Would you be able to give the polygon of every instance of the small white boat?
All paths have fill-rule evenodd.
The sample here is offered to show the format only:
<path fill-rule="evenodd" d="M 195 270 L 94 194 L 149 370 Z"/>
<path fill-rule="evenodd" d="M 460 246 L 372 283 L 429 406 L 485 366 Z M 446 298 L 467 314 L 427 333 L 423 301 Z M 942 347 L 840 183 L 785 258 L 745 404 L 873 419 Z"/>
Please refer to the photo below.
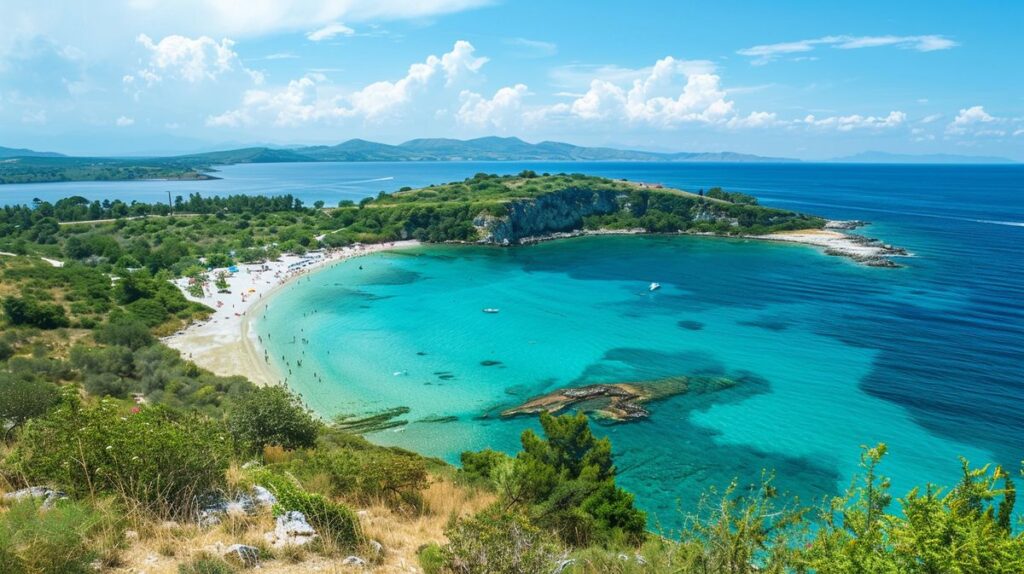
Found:
<path fill-rule="evenodd" d="M 660 283 L 654 282 L 652 282 L 649 287 L 649 291 L 654 291 L 661 288 L 661 287 Z"/>
<path fill-rule="evenodd" d="M 496 314 L 500 312 L 500 309 L 496 308 L 486 308 L 482 309 L 482 312 L 492 314 Z"/>

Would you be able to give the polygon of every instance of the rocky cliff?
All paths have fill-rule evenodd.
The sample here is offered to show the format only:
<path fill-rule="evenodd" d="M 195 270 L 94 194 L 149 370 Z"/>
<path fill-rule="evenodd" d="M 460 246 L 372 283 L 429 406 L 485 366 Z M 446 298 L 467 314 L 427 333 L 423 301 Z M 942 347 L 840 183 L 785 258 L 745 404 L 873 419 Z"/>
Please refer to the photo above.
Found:
<path fill-rule="evenodd" d="M 606 214 L 615 212 L 620 208 L 617 197 L 619 193 L 613 190 L 592 190 L 573 188 L 567 188 L 534 198 L 512 200 L 507 205 L 508 214 L 500 217 L 483 214 L 476 217 L 472 223 L 480 231 L 480 243 L 508 245 L 518 243 L 523 239 L 559 232 L 581 229 L 584 217 L 595 214 Z"/>

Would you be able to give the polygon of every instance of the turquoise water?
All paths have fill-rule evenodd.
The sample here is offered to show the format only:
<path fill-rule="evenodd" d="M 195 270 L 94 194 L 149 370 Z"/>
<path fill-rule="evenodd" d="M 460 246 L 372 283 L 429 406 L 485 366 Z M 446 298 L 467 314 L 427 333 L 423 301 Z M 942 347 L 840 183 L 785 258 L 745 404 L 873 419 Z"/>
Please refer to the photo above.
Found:
<path fill-rule="evenodd" d="M 1017 468 L 1024 451 L 1024 166 L 918 166 L 817 164 L 685 164 L 506 162 L 246 164 L 223 168 L 223 180 L 200 182 L 89 182 L 0 186 L 0 203 L 28 203 L 36 197 L 52 201 L 75 193 L 91 199 L 163 200 L 167 194 L 292 194 L 307 202 L 362 198 L 402 187 L 463 179 L 476 173 L 575 172 L 653 182 L 694 190 L 718 185 L 758 196 L 763 204 L 873 222 L 865 232 L 911 250 L 915 255 L 902 270 L 863 268 L 804 247 L 703 238 L 611 237 L 565 241 L 524 248 L 433 247 L 373 256 L 339 265 L 288 287 L 255 325 L 277 360 L 291 363 L 290 383 L 324 416 L 408 405 L 408 427 L 371 436 L 376 442 L 405 446 L 455 462 L 462 450 L 488 447 L 517 451 L 519 432 L 537 422 L 531 419 L 498 420 L 495 411 L 559 386 L 701 373 L 724 374 L 742 382 L 728 392 L 701 396 L 679 396 L 653 405 L 649 421 L 596 427 L 612 437 L 622 478 L 657 524 L 676 525 L 678 505 L 690 509 L 706 486 L 757 481 L 763 468 L 777 469 L 779 487 L 810 502 L 844 487 L 855 470 L 859 445 L 885 441 L 892 449 L 883 469 L 893 476 L 896 493 L 929 481 L 949 484 L 958 478 L 958 455 Z M 458 417 L 451 423 L 415 422 L 436 415 Z M 654 294 L 644 291 L 651 280 L 665 286 Z M 498 316 L 480 313 L 482 307 L 501 307 Z"/>
<path fill-rule="evenodd" d="M 291 361 L 289 382 L 316 411 L 327 414 L 409 406 L 409 426 L 371 436 L 378 443 L 402 446 L 455 462 L 460 451 L 487 447 L 515 451 L 520 431 L 536 423 L 530 419 L 499 420 L 494 413 L 528 397 L 562 387 L 601 382 L 648 380 L 672 375 L 721 374 L 741 381 L 734 389 L 712 395 L 675 397 L 653 405 L 649 421 L 599 426 L 599 432 L 612 437 L 623 482 L 659 523 L 673 524 L 678 504 L 692 505 L 708 486 L 756 480 L 764 468 L 776 468 L 780 488 L 812 501 L 841 489 L 855 470 L 859 445 L 886 441 L 894 452 L 886 466 L 898 490 L 925 480 L 951 482 L 957 478 L 957 454 L 982 462 L 997 458 L 991 450 L 927 432 L 903 407 L 863 391 L 858 383 L 872 373 L 879 351 L 842 341 L 833 330 L 843 329 L 843 314 L 867 311 L 842 295 L 843 288 L 868 289 L 874 297 L 902 300 L 906 295 L 896 271 L 862 268 L 803 247 L 709 238 L 665 237 L 601 237 L 555 242 L 527 248 L 433 247 L 376 255 L 343 263 L 292 286 L 272 302 L 257 331 L 271 334 L 271 355 Z M 456 416 L 457 423 L 416 422 L 439 416 Z M 665 287 L 650 294 L 646 285 L 656 279 Z M 483 307 L 500 307 L 501 314 L 483 314 Z M 822 290 L 835 292 L 832 297 L 815 296 Z M 481 361 L 500 361 L 500 365 L 482 366 Z"/>
<path fill-rule="evenodd" d="M 866 232 L 914 251 L 905 270 L 867 269 L 804 247 L 708 238 L 610 237 L 564 241 L 523 248 L 432 247 L 372 256 L 338 265 L 288 287 L 255 325 L 278 362 L 291 362 L 290 384 L 324 415 L 410 406 L 407 427 L 370 436 L 379 443 L 400 445 L 455 462 L 462 450 L 489 447 L 517 451 L 519 432 L 537 423 L 532 419 L 499 420 L 494 412 L 559 386 L 691 374 L 723 374 L 741 381 L 737 387 L 719 394 L 677 397 L 652 405 L 650 420 L 620 425 L 598 424 L 597 431 L 612 437 L 623 481 L 656 523 L 675 525 L 678 505 L 689 509 L 708 486 L 757 481 L 763 468 L 777 469 L 779 487 L 810 502 L 844 487 L 855 470 L 859 445 L 887 441 L 893 452 L 885 464 L 898 492 L 928 481 L 950 483 L 958 477 L 957 455 L 1016 467 L 1024 455 L 1024 170 L 1021 166 L 872 166 L 796 164 L 482 163 L 233 165 L 215 182 L 68 183 L 2 187 L 6 203 L 79 194 L 92 199 L 154 200 L 172 194 L 293 193 L 306 201 L 356 199 L 403 186 L 461 179 L 477 172 L 571 171 L 657 182 L 693 190 L 718 185 L 759 196 L 764 204 L 875 222 Z M 416 422 L 436 416 L 457 416 L 456 423 Z M 651 280 L 665 286 L 653 295 L 644 289 Z M 480 313 L 482 307 L 501 307 L 498 316 Z"/>

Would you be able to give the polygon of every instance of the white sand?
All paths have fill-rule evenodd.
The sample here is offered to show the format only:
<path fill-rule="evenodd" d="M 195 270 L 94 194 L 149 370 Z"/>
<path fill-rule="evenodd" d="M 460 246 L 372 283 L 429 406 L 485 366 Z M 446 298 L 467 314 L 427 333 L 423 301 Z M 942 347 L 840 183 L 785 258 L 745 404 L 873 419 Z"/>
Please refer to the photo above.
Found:
<path fill-rule="evenodd" d="M 263 352 L 255 334 L 249 331 L 248 318 L 283 285 L 292 280 L 333 263 L 367 254 L 419 245 L 417 241 L 398 242 L 349 247 L 331 251 L 312 252 L 304 256 L 286 255 L 275 261 L 261 264 L 239 265 L 237 273 L 228 273 L 226 269 L 216 269 L 207 273 L 208 283 L 203 297 L 196 298 L 187 292 L 188 279 L 182 278 L 174 282 L 190 300 L 200 302 L 216 310 L 206 321 L 192 324 L 182 331 L 163 339 L 164 343 L 182 353 L 183 358 L 194 361 L 198 365 L 222 376 L 243 375 L 259 385 L 274 384 L 279 381 L 276 374 L 263 359 Z M 227 273 L 228 292 L 219 294 L 214 284 L 219 272 Z"/>
<path fill-rule="evenodd" d="M 743 236 L 752 239 L 794 243 L 823 248 L 826 253 L 833 255 L 843 256 L 868 265 L 894 265 L 889 258 L 908 255 L 905 251 L 882 243 L 869 240 L 860 236 L 848 234 L 830 229 L 809 229 L 807 230 L 788 231 L 762 235 L 749 235 Z"/>

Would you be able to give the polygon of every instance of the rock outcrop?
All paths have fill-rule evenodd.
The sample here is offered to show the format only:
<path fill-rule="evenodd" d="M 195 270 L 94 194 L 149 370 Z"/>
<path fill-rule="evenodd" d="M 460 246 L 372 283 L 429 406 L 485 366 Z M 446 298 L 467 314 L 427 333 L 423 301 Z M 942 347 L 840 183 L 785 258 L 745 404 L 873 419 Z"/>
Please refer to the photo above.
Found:
<path fill-rule="evenodd" d="M 613 190 L 592 190 L 573 188 L 568 188 L 533 198 L 513 200 L 506 204 L 508 212 L 505 216 L 478 215 L 473 222 L 480 232 L 480 243 L 504 245 L 517 244 L 523 239 L 555 233 L 575 230 L 582 227 L 583 218 L 590 215 L 615 213 L 620 207 L 618 201 L 618 192 Z"/>

